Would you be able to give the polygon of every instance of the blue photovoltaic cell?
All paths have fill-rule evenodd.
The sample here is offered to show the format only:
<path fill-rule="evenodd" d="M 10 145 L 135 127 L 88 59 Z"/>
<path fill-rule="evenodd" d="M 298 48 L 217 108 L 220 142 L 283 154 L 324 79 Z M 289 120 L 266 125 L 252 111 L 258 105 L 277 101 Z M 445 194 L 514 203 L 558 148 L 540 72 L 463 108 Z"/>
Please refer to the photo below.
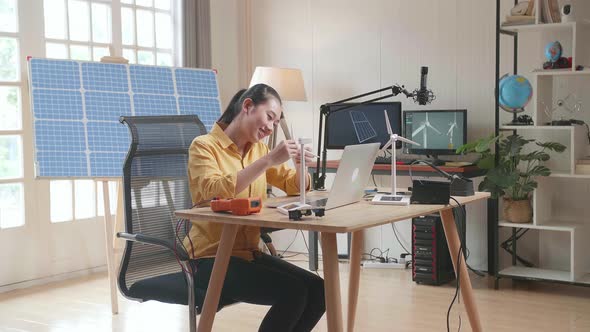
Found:
<path fill-rule="evenodd" d="M 85 151 L 86 147 L 84 129 L 83 123 L 75 121 L 49 121 L 39 120 L 35 122 L 35 135 L 36 147 L 38 151 L 68 152 L 75 151 Z"/>
<path fill-rule="evenodd" d="M 162 115 L 178 115 L 177 111 L 176 98 L 172 96 L 150 95 L 142 94 L 134 94 L 134 100 L 135 116 L 144 116 L 157 114 Z"/>
<path fill-rule="evenodd" d="M 221 108 L 215 73 L 210 70 L 98 63 L 34 58 L 29 61 L 33 118 L 34 122 L 36 175 L 43 177 L 120 177 L 130 142 L 128 127 L 119 123 L 120 116 L 127 115 L 143 116 L 189 114 L 197 115 L 209 130 L 220 115 Z"/>
<path fill-rule="evenodd" d="M 218 98 L 218 92 L 215 73 L 211 71 L 199 70 L 177 69 L 175 71 L 177 89 L 180 96 L 208 97 L 213 98 Z"/>
<path fill-rule="evenodd" d="M 121 64 L 86 63 L 82 63 L 82 73 L 83 85 L 86 90 L 117 92 L 129 92 L 129 86 L 126 66 Z"/>
<path fill-rule="evenodd" d="M 368 140 L 377 136 L 376 132 L 366 117 L 364 113 L 360 112 L 352 111 L 351 110 L 350 115 L 359 143 L 362 143 Z"/>
<path fill-rule="evenodd" d="M 87 156 L 85 152 L 71 152 L 63 151 L 59 153 L 51 152 L 37 151 L 36 159 L 37 157 L 37 175 L 43 177 L 88 177 L 88 167 Z"/>
<path fill-rule="evenodd" d="M 83 118 L 82 94 L 78 91 L 56 90 L 35 89 L 33 92 L 33 106 L 35 110 L 35 119 L 42 119 L 67 120 L 77 120 L 81 121 Z"/>
<path fill-rule="evenodd" d="M 174 85 L 172 79 L 172 73 L 171 68 L 156 67 L 152 67 L 136 65 L 130 65 L 129 68 L 132 89 L 134 93 L 142 93 L 159 94 L 174 95 Z"/>
<path fill-rule="evenodd" d="M 128 116 L 132 114 L 130 96 L 126 93 L 117 93 L 95 92 L 86 92 L 85 96 L 86 112 L 88 120 L 93 120 L 112 121 L 119 118 L 121 116 Z"/>
<path fill-rule="evenodd" d="M 80 89 L 80 80 L 79 63 L 74 61 L 39 59 L 30 59 L 30 65 L 32 88 L 70 89 Z"/>
<path fill-rule="evenodd" d="M 220 116 L 220 105 L 218 99 L 200 98 L 183 97 L 179 97 L 179 106 L 180 114 L 183 115 L 199 114 L 199 118 L 203 123 L 209 132 Z"/>
<path fill-rule="evenodd" d="M 125 159 L 127 152 L 120 153 L 110 152 L 106 153 L 99 152 L 95 153 L 90 153 L 90 177 L 118 177 L 122 176 L 122 170 Z"/>
<path fill-rule="evenodd" d="M 128 151 L 130 142 L 129 132 L 127 128 L 119 123 L 115 122 L 90 122 L 87 124 L 88 142 L 89 150 L 95 152 L 124 152 Z"/>

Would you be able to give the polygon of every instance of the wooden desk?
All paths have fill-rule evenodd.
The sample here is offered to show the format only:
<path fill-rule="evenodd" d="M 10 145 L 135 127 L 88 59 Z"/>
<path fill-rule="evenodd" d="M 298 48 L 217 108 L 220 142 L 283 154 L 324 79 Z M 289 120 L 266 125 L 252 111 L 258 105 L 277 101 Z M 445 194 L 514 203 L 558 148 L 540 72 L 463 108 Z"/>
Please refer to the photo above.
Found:
<path fill-rule="evenodd" d="M 274 209 L 265 208 L 259 214 L 247 216 L 235 216 L 228 214 L 211 212 L 210 208 L 204 208 L 176 211 L 178 217 L 188 219 L 195 223 L 204 220 L 223 224 L 222 234 L 199 323 L 198 332 L 207 332 L 211 331 L 237 230 L 237 225 L 246 225 L 288 229 L 307 230 L 321 232 L 321 238 L 325 284 L 325 294 L 327 313 L 328 331 L 343 332 L 343 327 L 336 239 L 336 233 L 352 232 L 348 305 L 348 318 L 347 331 L 353 331 L 357 304 L 361 260 L 365 229 L 422 215 L 440 212 L 453 264 L 457 273 L 457 259 L 460 246 L 460 242 L 452 211 L 453 205 L 420 205 L 398 206 L 374 205 L 362 201 L 358 203 L 327 211 L 324 217 L 307 217 L 301 221 L 290 221 L 287 216 L 280 214 Z M 473 331 L 481 331 L 482 327 L 477 309 L 467 268 L 463 255 L 460 255 L 460 287 L 467 314 Z M 462 205 L 489 198 L 489 193 L 478 193 L 469 197 L 455 197 Z"/>
<path fill-rule="evenodd" d="M 397 165 L 397 176 L 406 176 L 410 175 L 410 168 L 412 176 L 423 177 L 440 177 L 440 174 L 427 165 L 401 165 Z M 481 169 L 476 166 L 454 167 L 439 166 L 440 169 L 450 174 L 458 174 L 467 178 L 473 178 L 485 175 L 486 171 Z M 319 265 L 318 233 L 314 231 L 309 231 L 309 269 L 317 272 Z M 391 176 L 391 164 L 374 164 L 372 171 L 372 175 L 380 175 Z M 336 173 L 341 160 L 328 160 L 326 163 L 326 173 Z M 489 256 L 494 252 L 488 249 L 488 260 L 493 262 L 493 256 Z M 313 167 L 309 167 L 309 172 L 313 174 L 316 170 L 315 163 Z M 495 243 L 488 237 L 488 243 Z M 493 233 L 488 230 L 489 235 Z"/>

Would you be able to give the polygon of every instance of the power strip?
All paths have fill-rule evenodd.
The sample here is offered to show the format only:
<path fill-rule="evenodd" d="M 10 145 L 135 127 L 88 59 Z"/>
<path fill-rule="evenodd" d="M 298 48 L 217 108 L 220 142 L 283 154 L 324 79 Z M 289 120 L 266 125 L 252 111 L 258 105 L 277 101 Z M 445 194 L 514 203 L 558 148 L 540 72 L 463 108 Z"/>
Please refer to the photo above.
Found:
<path fill-rule="evenodd" d="M 405 269 L 407 264 L 403 263 L 392 263 L 394 262 L 386 263 L 368 261 L 365 261 L 361 264 L 363 268 L 368 268 L 389 269 Z"/>

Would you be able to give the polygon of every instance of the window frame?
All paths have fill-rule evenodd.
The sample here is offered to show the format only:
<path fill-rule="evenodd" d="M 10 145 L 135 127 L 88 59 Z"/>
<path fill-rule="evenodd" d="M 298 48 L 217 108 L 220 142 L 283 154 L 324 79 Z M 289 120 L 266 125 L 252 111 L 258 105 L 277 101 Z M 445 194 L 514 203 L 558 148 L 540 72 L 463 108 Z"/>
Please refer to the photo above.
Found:
<path fill-rule="evenodd" d="M 21 62 L 23 51 L 22 41 L 23 37 L 23 31 L 20 22 L 22 6 L 18 1 L 14 1 L 15 9 L 16 28 L 14 32 L 4 31 L 0 31 L 0 38 L 10 38 L 15 39 L 16 43 L 15 53 L 18 60 L 16 64 L 16 77 L 14 81 L 0 81 L 0 87 L 12 87 L 16 88 L 18 97 L 17 106 L 19 110 L 20 122 L 19 129 L 0 130 L 0 136 L 5 137 L 16 136 L 20 138 L 19 151 L 21 171 L 20 176 L 4 178 L 0 178 L 0 185 L 19 185 L 21 189 L 19 196 L 22 220 L 23 223 L 15 226 L 3 227 L 0 222 L 0 230 L 4 230 L 24 227 L 27 223 L 26 210 L 26 196 L 27 192 L 25 182 L 26 178 L 25 153 L 25 121 L 24 117 L 25 111 L 23 96 L 25 95 L 25 78 L 23 75 L 23 65 Z"/>
<path fill-rule="evenodd" d="M 136 62 L 138 51 L 148 51 L 154 55 L 154 65 L 158 65 L 158 53 L 170 54 L 173 67 L 178 67 L 182 65 L 182 55 L 180 45 L 182 40 L 181 11 L 181 0 L 170 0 L 170 10 L 157 9 L 154 4 L 150 7 L 133 4 L 122 3 L 121 0 L 79 0 L 88 3 L 89 31 L 89 41 L 70 40 L 70 18 L 69 1 L 65 0 L 65 39 L 46 37 L 44 29 L 45 24 L 44 20 L 40 23 L 42 27 L 43 53 L 47 57 L 47 43 L 66 45 L 66 59 L 71 59 L 71 46 L 81 46 L 88 47 L 90 52 L 90 61 L 100 61 L 94 58 L 94 47 L 107 47 L 112 46 L 114 54 L 119 56 L 123 54 L 123 49 L 130 49 L 134 51 Z M 111 28 L 111 43 L 94 42 L 93 35 L 92 20 L 93 16 L 92 3 L 106 4 L 110 6 Z M 152 22 L 154 26 L 153 36 L 154 46 L 150 47 L 139 46 L 137 42 L 137 9 L 152 11 Z M 53 224 L 60 224 L 74 221 L 102 219 L 100 213 L 103 203 L 99 199 L 102 192 L 102 186 L 97 185 L 98 181 L 94 181 L 94 194 L 95 202 L 94 217 L 80 219 L 76 218 L 76 179 L 71 179 L 71 194 L 72 220 L 52 222 L 51 217 L 51 211 L 48 211 L 49 222 Z M 158 48 L 156 37 L 156 13 L 170 14 L 171 20 L 171 49 Z M 130 8 L 133 15 L 134 45 L 122 44 L 122 8 Z M 45 18 L 45 1 L 41 1 L 42 18 Z M 112 215 L 116 212 L 111 203 L 111 210 Z M 111 197 L 111 202 L 116 202 L 116 197 Z M 47 194 L 51 200 L 50 189 Z M 53 181 L 49 180 L 49 189 Z"/>

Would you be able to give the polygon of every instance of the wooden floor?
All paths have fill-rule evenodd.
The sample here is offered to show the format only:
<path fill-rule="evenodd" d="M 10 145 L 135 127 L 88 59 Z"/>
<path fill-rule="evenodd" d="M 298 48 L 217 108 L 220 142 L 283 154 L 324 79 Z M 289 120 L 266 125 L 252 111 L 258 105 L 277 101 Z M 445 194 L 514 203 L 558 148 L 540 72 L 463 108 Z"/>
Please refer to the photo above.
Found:
<path fill-rule="evenodd" d="M 159 331 L 188 331 L 187 307 L 151 302 L 139 303 L 120 298 L 120 313 L 112 317 L 110 311 L 108 281 L 105 273 L 33 288 L 0 294 L 0 331 L 85 331 Z M 492 279 L 471 274 L 476 297 L 485 331 L 590 331 L 590 288 L 545 283 L 502 280 L 499 292 L 488 287 Z M 453 285 L 437 287 L 418 285 L 412 282 L 410 270 L 362 270 L 356 331 L 446 331 L 446 313 L 454 292 Z M 239 304 L 222 310 L 216 317 L 214 331 L 255 331 L 269 307 Z M 460 316 L 462 320 L 461 331 L 471 331 L 461 304 L 454 306 L 451 316 L 451 331 L 457 331 Z M 340 264 L 343 301 L 347 296 L 348 267 L 345 262 Z M 314 331 L 327 331 L 325 315 Z M 296 261 L 302 266 L 306 266 L 305 261 Z"/>

